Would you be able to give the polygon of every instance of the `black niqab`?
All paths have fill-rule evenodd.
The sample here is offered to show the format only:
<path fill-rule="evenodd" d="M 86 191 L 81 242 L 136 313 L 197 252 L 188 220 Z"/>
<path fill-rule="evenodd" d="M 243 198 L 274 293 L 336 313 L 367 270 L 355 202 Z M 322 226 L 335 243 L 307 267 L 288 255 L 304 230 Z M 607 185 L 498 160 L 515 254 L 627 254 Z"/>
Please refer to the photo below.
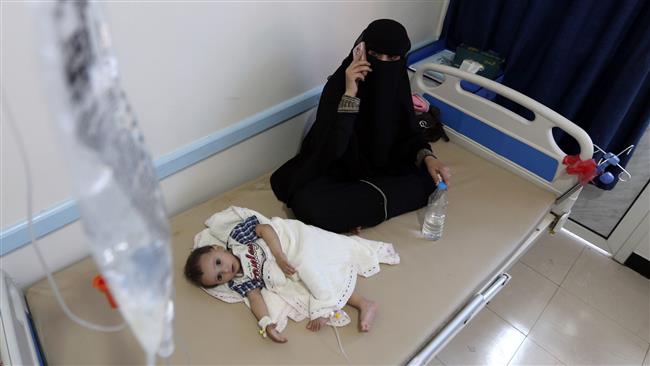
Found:
<path fill-rule="evenodd" d="M 406 66 L 406 54 L 410 48 L 410 42 L 405 28 L 398 22 L 387 19 L 381 19 L 373 22 L 366 28 L 355 44 L 365 41 L 367 50 L 393 56 L 400 55 L 399 61 L 382 61 L 370 55 L 366 55 L 373 71 L 367 74 L 365 81 L 359 83 L 358 96 L 361 100 L 360 110 L 355 121 L 354 135 L 349 143 L 354 146 L 336 161 L 323 152 L 328 138 L 333 134 L 332 129 L 337 117 L 338 105 L 345 90 L 345 71 L 352 61 L 352 51 L 326 83 L 322 93 L 315 123 L 306 137 L 297 156 L 287 162 L 272 175 L 271 181 L 274 192 L 280 200 L 287 202 L 296 191 L 314 178 L 332 171 L 332 165 L 339 165 L 339 172 L 343 171 L 350 180 L 379 175 L 389 174 L 392 168 L 405 163 L 402 145 L 419 132 L 415 121 Z M 415 156 L 408 156 L 410 165 Z M 416 143 L 425 146 L 419 139 Z"/>

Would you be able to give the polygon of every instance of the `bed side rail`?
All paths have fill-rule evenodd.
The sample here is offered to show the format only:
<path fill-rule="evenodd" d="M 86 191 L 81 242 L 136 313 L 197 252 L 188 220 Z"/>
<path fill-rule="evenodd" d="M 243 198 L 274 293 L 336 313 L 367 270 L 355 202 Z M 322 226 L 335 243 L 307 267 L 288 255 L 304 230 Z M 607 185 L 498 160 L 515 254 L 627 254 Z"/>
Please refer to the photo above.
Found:
<path fill-rule="evenodd" d="M 447 66 L 435 64 L 427 64 L 419 67 L 411 80 L 412 91 L 422 94 L 434 105 L 441 109 L 441 118 L 451 138 L 478 154 L 560 195 L 570 189 L 577 181 L 575 177 L 566 173 L 562 160 L 566 155 L 555 142 L 552 135 L 552 129 L 557 127 L 576 139 L 580 147 L 580 156 L 582 160 L 591 158 L 593 154 L 593 146 L 590 138 L 584 130 L 556 112 L 536 101 L 514 90 L 486 78 Z M 531 121 L 487 99 L 461 89 L 460 80 L 466 80 L 509 99 L 530 110 L 535 118 Z M 425 79 L 424 73 L 432 71 L 444 74 L 445 78 L 443 84 L 436 85 Z"/>

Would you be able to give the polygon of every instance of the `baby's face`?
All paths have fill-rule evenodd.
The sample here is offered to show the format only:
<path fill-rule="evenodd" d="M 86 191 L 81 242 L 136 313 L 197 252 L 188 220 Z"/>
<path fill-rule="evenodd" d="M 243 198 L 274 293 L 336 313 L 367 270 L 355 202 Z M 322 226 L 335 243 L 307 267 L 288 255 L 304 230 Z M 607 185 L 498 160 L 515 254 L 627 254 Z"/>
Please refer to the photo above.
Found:
<path fill-rule="evenodd" d="M 237 258 L 231 253 L 227 251 L 221 246 L 213 246 L 213 250 L 207 253 L 202 255 L 198 262 L 203 273 L 201 281 L 204 287 L 211 287 L 226 283 L 233 279 L 240 269 L 240 264 Z"/>

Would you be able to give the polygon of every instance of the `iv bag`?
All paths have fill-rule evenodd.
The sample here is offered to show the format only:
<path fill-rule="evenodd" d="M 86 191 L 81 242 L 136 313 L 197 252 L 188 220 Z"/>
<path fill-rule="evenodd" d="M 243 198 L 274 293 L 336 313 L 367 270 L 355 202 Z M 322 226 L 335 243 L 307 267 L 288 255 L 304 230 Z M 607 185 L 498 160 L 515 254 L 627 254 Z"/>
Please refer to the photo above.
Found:
<path fill-rule="evenodd" d="M 83 1 L 40 2 L 38 11 L 45 65 L 45 73 L 66 159 L 69 163 L 74 184 L 74 189 L 83 225 L 93 257 L 107 282 L 121 312 L 147 355 L 148 362 L 153 363 L 156 351 L 165 358 L 173 352 L 172 327 L 173 315 L 171 261 L 169 226 L 160 190 L 151 159 L 133 113 L 118 80 L 117 61 L 111 49 L 107 25 L 96 3 Z"/>

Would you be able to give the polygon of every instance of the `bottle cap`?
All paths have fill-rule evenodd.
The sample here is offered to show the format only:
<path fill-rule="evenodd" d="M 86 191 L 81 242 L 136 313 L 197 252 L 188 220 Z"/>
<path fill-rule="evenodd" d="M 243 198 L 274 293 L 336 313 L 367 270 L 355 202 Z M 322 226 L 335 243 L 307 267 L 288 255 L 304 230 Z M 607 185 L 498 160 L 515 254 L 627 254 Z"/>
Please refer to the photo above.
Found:
<path fill-rule="evenodd" d="M 444 181 L 440 181 L 440 183 L 438 183 L 437 188 L 441 190 L 446 190 L 447 188 L 447 186 L 445 182 Z"/>

